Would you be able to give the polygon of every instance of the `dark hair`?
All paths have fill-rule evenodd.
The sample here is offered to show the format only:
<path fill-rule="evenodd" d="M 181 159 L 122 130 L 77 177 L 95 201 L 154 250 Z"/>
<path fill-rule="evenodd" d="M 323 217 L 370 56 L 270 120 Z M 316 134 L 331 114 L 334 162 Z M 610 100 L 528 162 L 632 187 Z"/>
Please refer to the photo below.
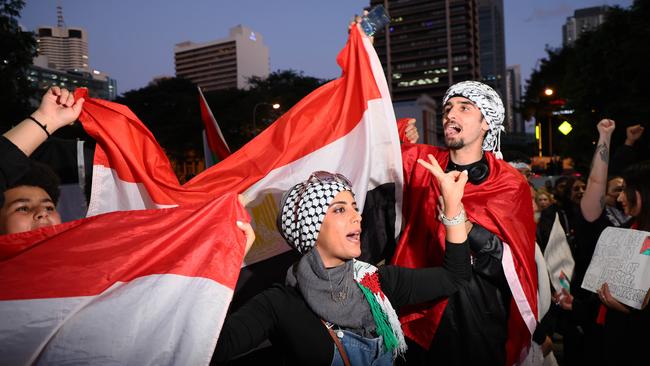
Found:
<path fill-rule="evenodd" d="M 555 180 L 553 188 L 557 188 L 559 184 L 563 182 L 567 182 L 569 179 L 569 177 L 565 176 L 560 176 Z"/>
<path fill-rule="evenodd" d="M 623 174 L 623 178 L 625 182 L 625 186 L 624 191 L 628 200 L 630 208 L 635 208 L 640 204 L 641 208 L 638 216 L 635 217 L 639 230 L 650 230 L 650 160 L 646 160 L 628 167 Z M 637 202 L 636 191 L 640 193 L 641 202 Z"/>
<path fill-rule="evenodd" d="M 21 186 L 34 186 L 43 189 L 51 198 L 55 205 L 58 203 L 59 193 L 60 195 L 59 188 L 60 181 L 58 177 L 49 166 L 35 161 L 30 161 L 30 166 L 27 172 L 19 179 L 11 184 L 8 185 L 6 189 L 7 190 Z"/>
<path fill-rule="evenodd" d="M 585 183 L 584 179 L 579 176 L 568 176 L 566 180 L 566 187 L 560 196 L 555 197 L 560 204 L 561 208 L 568 210 L 573 204 L 571 201 L 571 195 L 574 184 L 578 181 Z M 556 184 L 557 187 L 557 181 Z"/>

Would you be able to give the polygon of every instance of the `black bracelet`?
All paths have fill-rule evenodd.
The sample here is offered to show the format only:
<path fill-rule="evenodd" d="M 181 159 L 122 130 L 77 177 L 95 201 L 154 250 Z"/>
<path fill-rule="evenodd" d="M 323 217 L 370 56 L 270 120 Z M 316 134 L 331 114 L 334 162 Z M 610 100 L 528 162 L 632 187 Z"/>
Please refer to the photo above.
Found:
<path fill-rule="evenodd" d="M 48 132 L 46 128 L 47 127 L 46 123 L 45 125 L 42 124 L 32 116 L 30 115 L 31 116 L 26 117 L 30 119 L 43 129 L 44 131 L 47 135 L 47 137 L 50 137 L 50 133 Z"/>

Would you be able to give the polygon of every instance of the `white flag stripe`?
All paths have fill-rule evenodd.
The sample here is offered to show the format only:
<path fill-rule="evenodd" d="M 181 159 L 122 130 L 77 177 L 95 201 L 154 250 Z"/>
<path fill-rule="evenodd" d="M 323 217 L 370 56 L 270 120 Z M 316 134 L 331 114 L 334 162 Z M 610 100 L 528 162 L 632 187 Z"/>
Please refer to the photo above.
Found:
<path fill-rule="evenodd" d="M 91 197 L 86 217 L 90 217 L 104 213 L 118 211 L 135 210 L 174 207 L 178 205 L 168 205 L 156 204 L 150 197 L 144 185 L 140 183 L 127 182 L 120 179 L 120 178 L 115 170 L 101 165 L 94 165 L 93 170 L 93 175 Z"/>
<path fill-rule="evenodd" d="M 390 165 L 394 164 L 389 171 L 394 174 L 389 180 L 395 183 L 395 233 L 397 236 L 401 232 L 402 224 L 403 185 L 404 181 L 403 176 L 403 168 L 401 154 L 401 144 L 399 140 L 399 135 L 390 92 L 381 62 L 372 43 L 368 37 L 362 37 L 364 47 L 369 56 L 370 63 L 375 81 L 381 94 L 383 103 L 383 115 L 386 120 L 386 124 L 384 132 L 389 137 L 387 149 L 392 149 L 396 157 L 390 156 L 390 160 L 386 160 Z"/>
<path fill-rule="evenodd" d="M 206 365 L 210 360 L 234 290 L 209 279 L 166 274 L 145 276 L 127 283 L 117 283 L 109 289 L 96 296 L 7 301 L 0 302 L 0 309 L 5 319 L 0 328 L 0 360 L 7 365 L 51 364 L 134 365 L 155 365 L 166 364 L 189 365 Z M 56 317 L 52 318 L 53 308 L 59 309 Z M 207 339 L 212 346 L 205 347 Z"/>

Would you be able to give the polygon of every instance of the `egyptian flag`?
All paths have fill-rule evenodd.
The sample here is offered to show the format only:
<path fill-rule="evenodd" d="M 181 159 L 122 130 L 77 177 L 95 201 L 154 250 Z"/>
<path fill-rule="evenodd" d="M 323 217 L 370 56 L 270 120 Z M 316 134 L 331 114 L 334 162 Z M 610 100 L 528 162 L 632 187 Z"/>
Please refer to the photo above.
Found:
<path fill-rule="evenodd" d="M 213 353 L 237 280 L 244 254 L 245 237 L 235 224 L 237 220 L 248 221 L 248 215 L 233 193 L 204 203 L 164 209 L 114 212 L 21 233 L 0 236 L 0 363 L 4 365 L 58 364 L 175 365 L 207 365 Z"/>
<path fill-rule="evenodd" d="M 222 160 L 228 157 L 231 153 L 229 146 L 228 146 L 216 120 L 199 86 L 197 87 L 199 94 L 199 100 L 202 120 L 205 127 L 203 134 L 204 151 L 206 168 L 214 165 L 217 159 Z"/>
<path fill-rule="evenodd" d="M 503 160 L 497 160 L 491 152 L 485 152 L 490 171 L 489 178 L 479 185 L 467 184 L 464 191 L 463 202 L 468 218 L 495 234 L 503 241 L 502 267 L 512 294 L 506 349 L 507 366 L 519 362 L 525 355 L 536 325 L 537 303 L 537 273 L 534 256 L 535 228 L 529 185 L 518 172 Z M 405 144 L 403 148 L 404 186 L 403 219 L 405 223 L 392 263 L 407 267 L 418 268 L 442 265 L 445 246 L 445 229 L 437 217 L 436 208 L 440 194 L 438 185 L 431 174 L 417 163 L 418 158 L 428 160 L 427 155 L 432 153 L 444 170 L 449 160 L 449 150 L 425 145 Z M 402 314 L 401 319 L 405 334 L 425 349 L 429 348 L 439 324 L 447 303 L 446 298 L 427 306 L 413 307 Z"/>
<path fill-rule="evenodd" d="M 312 172 L 320 170 L 342 173 L 353 183 L 357 204 L 364 214 L 363 224 L 373 229 L 364 232 L 364 260 L 377 261 L 393 250 L 396 232 L 400 225 L 400 212 L 402 185 L 401 153 L 393 110 L 381 64 L 368 38 L 353 26 L 346 45 L 336 58 L 342 70 L 342 76 L 322 86 L 304 98 L 253 140 L 221 162 L 196 176 L 184 185 L 180 185 L 162 149 L 144 124 L 125 106 L 88 97 L 84 90 L 77 90 L 76 97 L 86 98 L 80 120 L 89 135 L 97 141 L 89 216 L 111 211 L 167 207 L 199 202 L 231 192 L 243 193 L 252 219 L 257 239 L 245 262 L 250 264 L 273 257 L 290 249 L 277 231 L 275 222 L 282 194 L 295 184 L 308 178 Z"/>

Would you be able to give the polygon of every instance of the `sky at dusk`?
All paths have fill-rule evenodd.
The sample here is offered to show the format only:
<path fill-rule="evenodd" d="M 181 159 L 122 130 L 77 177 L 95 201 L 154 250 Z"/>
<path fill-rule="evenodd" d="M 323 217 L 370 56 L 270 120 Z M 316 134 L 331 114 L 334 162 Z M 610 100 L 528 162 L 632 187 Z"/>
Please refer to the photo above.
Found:
<path fill-rule="evenodd" d="M 90 67 L 107 73 L 116 80 L 119 93 L 146 86 L 156 76 L 174 76 L 174 45 L 183 41 L 204 42 L 226 37 L 230 28 L 238 24 L 244 24 L 263 36 L 265 44 L 269 47 L 271 70 L 288 69 L 304 71 L 305 75 L 334 79 L 341 73 L 334 59 L 347 40 L 347 25 L 353 15 L 360 12 L 370 2 L 359 0 L 273 0 L 192 0 L 182 1 L 160 0 L 119 0 L 103 1 L 81 0 L 61 0 L 66 26 L 85 28 L 88 33 Z M 522 79 L 527 78 L 539 59 L 545 56 L 545 46 L 560 47 L 562 42 L 562 25 L 575 9 L 603 5 L 630 6 L 634 0 L 504 0 L 506 39 L 506 61 L 508 65 L 521 64 Z M 57 0 L 27 0 L 20 22 L 25 30 L 34 30 L 39 26 L 55 26 L 57 21 L 56 10 Z"/>

